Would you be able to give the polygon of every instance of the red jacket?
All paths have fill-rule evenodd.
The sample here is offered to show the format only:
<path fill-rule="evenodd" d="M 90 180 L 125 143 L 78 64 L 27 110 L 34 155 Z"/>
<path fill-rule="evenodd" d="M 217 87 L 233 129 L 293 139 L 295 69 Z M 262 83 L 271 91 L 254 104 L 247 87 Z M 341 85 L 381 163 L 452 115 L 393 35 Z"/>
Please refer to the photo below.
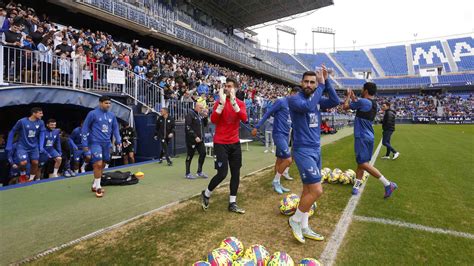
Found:
<path fill-rule="evenodd" d="M 247 122 L 247 116 L 245 104 L 242 100 L 236 99 L 237 103 L 240 108 L 240 112 L 238 113 L 235 112 L 230 102 L 230 99 L 227 99 L 225 104 L 224 109 L 221 114 L 217 114 L 216 110 L 219 104 L 219 100 L 214 104 L 213 111 L 211 115 L 211 122 L 215 124 L 216 128 L 214 136 L 214 143 L 221 144 L 232 144 L 240 142 L 239 134 L 240 122 Z"/>

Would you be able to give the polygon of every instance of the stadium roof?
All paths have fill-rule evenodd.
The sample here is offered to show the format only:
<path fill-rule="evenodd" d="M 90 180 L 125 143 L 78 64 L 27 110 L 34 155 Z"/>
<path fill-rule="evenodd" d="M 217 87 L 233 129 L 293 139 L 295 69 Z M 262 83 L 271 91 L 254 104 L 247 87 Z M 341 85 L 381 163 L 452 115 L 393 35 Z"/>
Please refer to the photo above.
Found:
<path fill-rule="evenodd" d="M 333 0 L 259 0 L 189 0 L 188 3 L 196 7 L 207 14 L 212 14 L 213 17 L 228 25 L 232 25 L 235 28 L 244 28 L 260 24 L 266 22 L 294 15 L 313 10 L 328 6 L 333 4 Z"/>

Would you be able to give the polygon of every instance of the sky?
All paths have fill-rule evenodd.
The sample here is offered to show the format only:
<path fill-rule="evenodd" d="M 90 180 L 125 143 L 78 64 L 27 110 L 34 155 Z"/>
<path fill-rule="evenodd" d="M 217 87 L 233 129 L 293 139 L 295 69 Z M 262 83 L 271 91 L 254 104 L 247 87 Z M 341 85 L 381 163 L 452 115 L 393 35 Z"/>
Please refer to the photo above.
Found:
<path fill-rule="evenodd" d="M 308 16 L 254 30 L 262 46 L 267 46 L 267 41 L 272 50 L 276 50 L 277 42 L 276 25 L 286 25 L 296 29 L 296 46 L 297 52 L 305 52 L 312 53 L 312 42 L 311 29 L 317 27 L 328 27 L 336 30 L 336 50 L 349 50 L 365 48 L 390 46 L 392 42 L 408 43 L 430 38 L 467 33 L 467 35 L 474 36 L 474 0 L 450 0 L 446 1 L 432 0 L 334 0 L 334 5 L 317 10 L 312 14 Z M 321 51 L 328 52 L 332 51 L 332 35 L 315 34 L 315 52 Z M 293 52 L 293 39 L 292 35 L 280 32 L 280 51 Z"/>

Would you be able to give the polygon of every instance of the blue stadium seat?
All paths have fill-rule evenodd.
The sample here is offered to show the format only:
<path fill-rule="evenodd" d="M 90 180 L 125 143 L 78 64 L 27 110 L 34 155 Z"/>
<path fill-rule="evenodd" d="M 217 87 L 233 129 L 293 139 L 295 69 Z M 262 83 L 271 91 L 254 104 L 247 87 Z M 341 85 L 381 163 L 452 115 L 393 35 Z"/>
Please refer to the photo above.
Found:
<path fill-rule="evenodd" d="M 363 50 L 358 50 L 356 51 L 339 51 L 335 53 L 331 53 L 338 62 L 343 68 L 349 72 L 348 74 L 352 76 L 352 71 L 366 71 L 370 70 L 372 73 L 376 73 L 375 69 L 367 56 Z"/>
<path fill-rule="evenodd" d="M 461 38 L 451 39 L 447 41 L 448 43 L 459 71 L 465 71 L 474 70 L 474 41 L 472 37 Z"/>
<path fill-rule="evenodd" d="M 319 53 L 315 54 L 299 54 L 296 56 L 312 70 L 316 69 L 316 67 L 320 67 L 323 64 L 327 66 L 329 68 L 334 70 L 336 74 L 336 76 L 342 77 L 343 75 L 336 66 L 329 58 L 327 54 L 323 53 Z"/>
<path fill-rule="evenodd" d="M 402 78 L 390 78 L 374 79 L 373 82 L 377 84 L 378 87 L 397 87 L 397 86 L 401 87 L 418 86 L 423 85 L 427 85 L 431 83 L 429 77 L 406 77 Z"/>
<path fill-rule="evenodd" d="M 442 45 L 440 41 L 429 41 L 431 42 L 417 43 L 411 45 L 412 49 L 412 54 L 413 62 L 415 69 L 415 71 L 418 75 L 420 67 L 421 68 L 444 66 L 446 73 L 451 71 L 449 66 L 447 57 L 443 49 Z"/>
<path fill-rule="evenodd" d="M 438 77 L 438 82 L 441 83 L 456 83 L 467 82 L 469 81 L 474 82 L 474 74 L 470 73 L 468 74 L 459 74 L 447 75 L 443 75 Z"/>
<path fill-rule="evenodd" d="M 306 69 L 290 55 L 286 53 L 278 53 L 270 51 L 268 51 L 269 54 L 278 59 L 284 64 L 294 68 L 297 71 L 302 72 L 306 71 Z"/>
<path fill-rule="evenodd" d="M 380 65 L 384 71 L 386 76 L 399 76 L 408 75 L 408 70 L 406 58 L 406 50 L 404 44 L 399 46 L 395 46 L 383 48 L 370 49 L 377 61 Z"/>

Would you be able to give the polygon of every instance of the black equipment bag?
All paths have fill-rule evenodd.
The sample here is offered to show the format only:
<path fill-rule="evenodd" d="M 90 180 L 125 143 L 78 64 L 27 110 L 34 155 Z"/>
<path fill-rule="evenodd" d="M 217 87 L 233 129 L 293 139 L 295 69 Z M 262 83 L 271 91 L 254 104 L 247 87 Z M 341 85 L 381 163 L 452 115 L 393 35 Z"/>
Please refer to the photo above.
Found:
<path fill-rule="evenodd" d="M 117 185 L 131 185 L 136 184 L 140 181 L 130 172 L 126 172 L 117 171 L 113 172 L 102 173 L 101 184 L 102 186 Z"/>

